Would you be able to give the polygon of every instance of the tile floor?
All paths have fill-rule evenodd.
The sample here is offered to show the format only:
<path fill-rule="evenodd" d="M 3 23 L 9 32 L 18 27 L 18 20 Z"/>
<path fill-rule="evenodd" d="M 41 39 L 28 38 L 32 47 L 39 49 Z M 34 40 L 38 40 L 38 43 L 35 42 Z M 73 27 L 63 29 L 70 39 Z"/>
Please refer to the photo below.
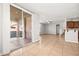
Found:
<path fill-rule="evenodd" d="M 63 36 L 61 37 L 62 36 L 50 35 L 41 35 L 41 41 L 39 41 L 35 43 L 29 44 L 22 48 L 12 52 L 8 55 L 13 56 L 79 56 L 79 43 L 74 43 L 66 42 L 64 41 L 64 37 Z"/>

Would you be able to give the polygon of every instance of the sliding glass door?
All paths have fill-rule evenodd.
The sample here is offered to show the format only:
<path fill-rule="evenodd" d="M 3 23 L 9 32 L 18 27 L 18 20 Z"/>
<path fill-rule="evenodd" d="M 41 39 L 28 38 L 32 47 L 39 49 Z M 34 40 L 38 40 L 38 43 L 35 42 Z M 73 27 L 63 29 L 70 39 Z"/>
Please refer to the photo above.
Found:
<path fill-rule="evenodd" d="M 31 36 L 31 32 L 32 26 L 31 27 L 32 22 L 31 19 L 31 15 L 25 12 L 23 12 L 23 16 L 24 24 L 24 38 L 25 44 L 30 43 L 32 40 Z"/>
<path fill-rule="evenodd" d="M 23 37 L 22 34 L 22 10 L 19 9 L 13 6 L 10 6 L 10 22 L 11 20 L 10 29 L 11 29 L 10 32 L 11 43 L 12 47 L 11 46 L 12 50 L 22 47 L 23 40 L 22 42 L 23 39 L 21 38 Z"/>
<path fill-rule="evenodd" d="M 11 5 L 10 8 L 10 20 L 11 22 L 10 27 L 10 31 L 11 45 L 11 50 L 14 51 L 15 49 L 19 49 L 20 47 L 21 49 L 19 53 L 18 54 L 22 55 L 24 50 L 25 47 L 22 46 L 25 46 L 27 45 L 25 44 L 32 42 L 31 32 L 32 30 L 31 31 L 32 27 L 31 25 L 32 25 L 31 15 L 15 7 Z M 21 51 L 22 53 L 20 54 Z M 22 47 L 23 47 L 22 49 L 21 47 Z"/>

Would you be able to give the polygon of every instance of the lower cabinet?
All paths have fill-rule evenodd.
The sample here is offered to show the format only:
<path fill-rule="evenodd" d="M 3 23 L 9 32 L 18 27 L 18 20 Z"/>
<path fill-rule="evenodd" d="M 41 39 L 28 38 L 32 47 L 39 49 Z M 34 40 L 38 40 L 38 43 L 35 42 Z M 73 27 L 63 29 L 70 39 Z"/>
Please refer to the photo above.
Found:
<path fill-rule="evenodd" d="M 65 34 L 65 41 L 67 42 L 71 42 L 78 43 L 79 39 L 78 40 L 79 34 L 78 36 L 79 33 L 77 29 L 75 32 L 73 28 L 73 30 L 69 29 L 68 32 L 66 29 Z"/>

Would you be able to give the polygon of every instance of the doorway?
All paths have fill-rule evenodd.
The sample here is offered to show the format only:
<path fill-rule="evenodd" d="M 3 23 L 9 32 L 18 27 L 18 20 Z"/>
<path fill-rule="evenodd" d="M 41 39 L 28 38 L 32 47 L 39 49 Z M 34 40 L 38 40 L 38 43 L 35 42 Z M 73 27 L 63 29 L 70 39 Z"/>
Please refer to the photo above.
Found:
<path fill-rule="evenodd" d="M 56 35 L 59 35 L 60 33 L 60 24 L 57 24 L 56 27 Z"/>

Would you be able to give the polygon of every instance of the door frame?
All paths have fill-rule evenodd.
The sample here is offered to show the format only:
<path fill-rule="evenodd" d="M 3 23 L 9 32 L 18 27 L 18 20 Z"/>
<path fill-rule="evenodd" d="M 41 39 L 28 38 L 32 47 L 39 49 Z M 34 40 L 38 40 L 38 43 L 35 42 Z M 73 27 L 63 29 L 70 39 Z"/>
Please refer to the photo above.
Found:
<path fill-rule="evenodd" d="M 56 24 L 56 35 L 60 35 L 60 24 Z"/>

